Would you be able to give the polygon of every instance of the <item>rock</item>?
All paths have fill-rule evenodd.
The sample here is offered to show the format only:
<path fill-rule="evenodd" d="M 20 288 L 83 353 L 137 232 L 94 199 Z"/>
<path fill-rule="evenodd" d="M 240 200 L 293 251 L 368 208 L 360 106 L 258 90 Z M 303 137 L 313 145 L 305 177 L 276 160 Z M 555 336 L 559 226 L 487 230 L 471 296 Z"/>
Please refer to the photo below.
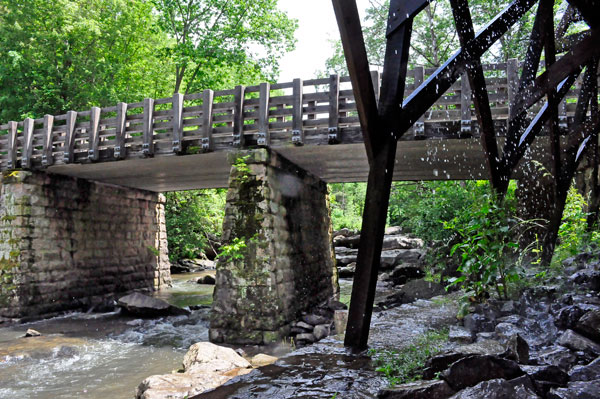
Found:
<path fill-rule="evenodd" d="M 555 320 L 555 325 L 560 328 L 565 329 L 574 329 L 578 321 L 586 312 L 577 305 L 572 305 L 564 307 L 560 310 Z"/>
<path fill-rule="evenodd" d="M 442 374 L 442 378 L 449 383 L 452 388 L 458 391 L 467 387 L 476 385 L 481 382 L 493 379 L 512 379 L 523 375 L 524 373 L 519 367 L 516 362 L 498 357 L 489 355 L 471 355 L 455 362 L 446 370 Z"/>
<path fill-rule="evenodd" d="M 33 329 L 28 329 L 26 332 L 24 337 L 38 337 L 42 335 L 41 333 Z"/>
<path fill-rule="evenodd" d="M 348 318 L 348 310 L 336 310 L 334 314 L 334 326 L 336 334 L 341 334 L 345 332 Z"/>
<path fill-rule="evenodd" d="M 427 359 L 423 373 L 423 379 L 430 380 L 436 378 L 436 375 L 447 369 L 451 364 L 469 355 L 467 354 L 455 352 L 446 352 L 431 357 Z"/>
<path fill-rule="evenodd" d="M 429 299 L 439 295 L 446 294 L 445 290 L 440 284 L 424 280 L 424 279 L 410 281 L 403 285 L 400 290 L 411 302 L 420 299 Z"/>
<path fill-rule="evenodd" d="M 213 373 L 207 375 L 205 379 L 199 378 L 193 375 L 178 373 L 180 374 L 155 375 L 144 379 L 137 389 L 136 395 L 136 399 L 183 399 L 217 387 L 226 382 L 231 378 Z"/>
<path fill-rule="evenodd" d="M 396 285 L 400 285 L 404 284 L 408 281 L 414 279 L 422 278 L 425 274 L 421 267 L 417 265 L 413 264 L 402 264 L 395 267 L 393 271 L 389 274 L 390 276 L 390 280 Z"/>
<path fill-rule="evenodd" d="M 200 342 L 191 346 L 185 356 L 183 361 L 183 365 L 186 373 L 211 372 L 221 372 L 239 368 L 247 368 L 252 367 L 250 363 L 238 354 L 233 349 L 219 346 L 208 342 Z"/>
<path fill-rule="evenodd" d="M 301 321 L 300 321 L 295 324 L 296 329 L 297 328 L 300 328 L 304 330 L 306 332 L 311 332 L 314 328 L 314 326 L 305 322 Z"/>
<path fill-rule="evenodd" d="M 253 356 L 251 360 L 250 361 L 251 365 L 256 368 L 266 366 L 274 363 L 279 359 L 276 357 L 264 354 L 258 354 L 254 356 Z"/>
<path fill-rule="evenodd" d="M 118 301 L 118 305 L 127 312 L 134 315 L 144 317 L 155 317 L 171 315 L 187 315 L 191 313 L 184 309 L 173 306 L 165 301 L 138 293 L 135 293 L 122 297 Z"/>
<path fill-rule="evenodd" d="M 215 285 L 216 281 L 215 277 L 211 275 L 206 275 L 206 276 L 199 278 L 197 281 L 198 284 Z"/>
<path fill-rule="evenodd" d="M 333 242 L 335 247 L 344 247 L 356 249 L 359 246 L 360 242 L 360 235 L 352 235 L 348 236 L 338 236 L 334 238 Z"/>
<path fill-rule="evenodd" d="M 315 326 L 321 324 L 326 324 L 330 322 L 331 321 L 327 318 L 323 316 L 314 314 L 308 314 L 303 316 L 302 315 L 302 320 L 307 323 L 313 326 Z"/>
<path fill-rule="evenodd" d="M 573 367 L 569 373 L 569 377 L 571 381 L 590 381 L 600 379 L 600 357 L 599 357 L 587 365 L 582 365 Z"/>
<path fill-rule="evenodd" d="M 600 355 L 600 345 L 587 338 L 583 336 L 578 334 L 571 330 L 567 330 L 559 337 L 558 344 L 569 348 L 576 351 L 582 351 L 596 356 Z"/>
<path fill-rule="evenodd" d="M 496 335 L 498 336 L 500 340 L 506 340 L 522 331 L 522 330 L 513 324 L 505 322 L 501 322 L 496 325 L 495 330 Z"/>
<path fill-rule="evenodd" d="M 537 364 L 542 364 L 553 365 L 558 367 L 564 371 L 568 371 L 577 361 L 577 357 L 568 349 L 564 347 L 556 346 L 545 348 L 537 353 L 534 359 Z"/>
<path fill-rule="evenodd" d="M 546 398 L 551 399 L 596 399 L 600 398 L 600 379 L 587 382 L 578 381 L 570 382 L 566 388 L 560 388 L 551 390 Z"/>
<path fill-rule="evenodd" d="M 412 249 L 423 248 L 424 244 L 423 240 L 415 238 L 411 238 L 406 236 L 396 235 L 386 236 L 384 237 L 382 249 L 384 250 L 407 249 Z"/>
<path fill-rule="evenodd" d="M 316 340 L 320 340 L 330 335 L 330 325 L 328 324 L 321 324 L 323 325 L 318 325 L 314 327 L 313 334 L 315 336 Z"/>
<path fill-rule="evenodd" d="M 503 303 L 500 310 L 502 315 L 504 316 L 514 314 L 517 312 L 517 307 L 514 301 L 510 300 Z"/>
<path fill-rule="evenodd" d="M 386 228 L 384 234 L 387 235 L 397 235 L 402 233 L 403 229 L 401 226 L 391 226 Z"/>
<path fill-rule="evenodd" d="M 199 272 L 208 269 L 215 269 L 215 262 L 205 259 L 183 259 L 176 262 L 171 263 L 171 273 L 175 274 L 184 273 L 190 273 Z"/>
<path fill-rule="evenodd" d="M 414 264 L 419 263 L 422 259 L 425 254 L 423 250 L 417 249 L 399 249 L 397 250 L 390 250 L 382 251 L 380 260 L 381 264 L 380 266 L 381 270 L 388 270 L 393 268 L 398 265 L 403 263 Z"/>
<path fill-rule="evenodd" d="M 600 291 L 600 271 L 595 270 L 590 268 L 582 270 L 570 276 L 569 280 L 579 286 L 583 286 L 590 289 L 594 291 Z"/>
<path fill-rule="evenodd" d="M 458 326 L 450 326 L 449 331 L 449 340 L 454 342 L 465 343 L 469 344 L 473 342 L 473 337 L 470 331 L 462 327 Z"/>
<path fill-rule="evenodd" d="M 339 236 L 340 237 L 348 237 L 356 234 L 357 233 L 347 228 L 343 228 L 339 230 L 332 233 L 334 238 Z"/>
<path fill-rule="evenodd" d="M 381 399 L 443 399 L 448 398 L 455 393 L 445 381 L 435 380 L 437 381 L 418 381 L 380 390 L 377 397 Z"/>
<path fill-rule="evenodd" d="M 334 312 L 338 310 L 343 310 L 348 309 L 348 306 L 345 304 L 339 301 L 331 299 L 331 300 L 328 301 L 327 306 L 330 310 L 334 311 Z"/>
<path fill-rule="evenodd" d="M 495 323 L 483 315 L 478 313 L 467 314 L 463 319 L 463 326 L 474 334 L 481 332 L 491 332 L 495 330 Z"/>
<path fill-rule="evenodd" d="M 295 338 L 296 342 L 301 342 L 299 343 L 305 342 L 312 343 L 316 342 L 316 337 L 311 333 L 304 333 L 302 334 L 297 334 Z"/>
<path fill-rule="evenodd" d="M 507 381 L 503 379 L 494 379 L 481 382 L 475 386 L 464 389 L 450 398 L 452 399 L 533 399 L 541 398 L 536 394 L 532 383 L 526 378 L 519 378 L 511 381 Z"/>
<path fill-rule="evenodd" d="M 579 319 L 574 329 L 581 334 L 597 342 L 600 342 L 600 310 L 596 309 L 587 312 Z"/>
<path fill-rule="evenodd" d="M 354 276 L 356 268 L 356 264 L 357 263 L 353 262 L 348 265 L 344 267 L 339 267 L 338 270 L 338 276 L 341 278 L 350 278 Z"/>
<path fill-rule="evenodd" d="M 569 376 L 562 370 L 558 367 L 553 365 L 536 365 L 530 366 L 526 365 L 522 365 L 521 368 L 532 380 L 537 381 L 542 381 L 553 382 L 559 385 L 566 385 L 569 380 Z"/>
<path fill-rule="evenodd" d="M 526 340 L 522 338 L 520 334 L 515 334 L 508 339 L 506 347 L 506 352 L 504 356 L 521 364 L 528 364 L 530 360 L 529 357 L 529 346 Z"/>

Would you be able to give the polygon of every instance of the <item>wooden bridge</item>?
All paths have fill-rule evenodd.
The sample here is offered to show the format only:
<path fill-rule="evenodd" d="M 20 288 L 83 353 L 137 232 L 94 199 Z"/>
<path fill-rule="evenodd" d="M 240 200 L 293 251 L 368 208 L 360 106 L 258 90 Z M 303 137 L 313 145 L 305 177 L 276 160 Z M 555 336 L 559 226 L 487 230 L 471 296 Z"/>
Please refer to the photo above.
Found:
<path fill-rule="evenodd" d="M 162 191 L 226 186 L 229 174 L 226 152 L 235 149 L 271 147 L 300 166 L 329 182 L 367 181 L 368 163 L 350 78 L 332 75 L 327 78 L 243 87 L 185 95 L 176 94 L 172 97 L 101 108 L 95 107 L 86 111 L 70 111 L 64 114 L 0 125 L 0 169 L 5 170 L 17 168 L 46 170 L 50 172 L 154 191 Z M 475 115 L 469 83 L 466 74 L 446 91 L 429 110 L 422 115 L 399 141 L 394 176 L 395 180 L 487 179 L 484 155 L 479 143 L 480 127 Z M 505 135 L 509 113 L 515 99 L 521 66 L 518 60 L 513 59 L 506 63 L 485 65 L 487 87 L 498 139 Z M 564 134 L 573 118 L 581 83 L 579 79 L 568 92 L 560 106 L 560 124 Z M 417 67 L 409 71 L 405 94 L 406 99 L 436 71 L 432 68 Z M 371 72 L 375 93 L 379 97 L 380 77 L 379 72 Z M 540 109 L 539 105 L 530 110 L 535 113 Z"/>

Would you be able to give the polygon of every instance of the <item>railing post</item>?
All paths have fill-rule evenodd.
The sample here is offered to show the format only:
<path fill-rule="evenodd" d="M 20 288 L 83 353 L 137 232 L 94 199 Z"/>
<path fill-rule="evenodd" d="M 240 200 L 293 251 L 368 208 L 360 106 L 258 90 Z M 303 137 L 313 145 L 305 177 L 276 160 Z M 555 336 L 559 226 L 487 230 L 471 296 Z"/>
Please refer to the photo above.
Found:
<path fill-rule="evenodd" d="M 8 161 L 7 165 L 8 169 L 13 169 L 17 167 L 17 133 L 18 123 L 14 121 L 10 121 L 8 124 Z"/>
<path fill-rule="evenodd" d="M 173 95 L 172 110 L 173 114 L 172 125 L 172 150 L 174 153 L 181 154 L 183 151 L 183 98 L 184 98 L 183 94 L 176 93 Z"/>
<path fill-rule="evenodd" d="M 67 111 L 66 127 L 65 142 L 63 156 L 63 161 L 66 163 L 73 163 L 74 159 L 75 130 L 77 116 L 77 112 L 73 111 Z"/>
<path fill-rule="evenodd" d="M 33 140 L 34 120 L 31 118 L 26 118 L 23 123 L 23 149 L 21 163 L 21 168 L 27 169 L 31 167 L 31 159 L 33 152 Z"/>
<path fill-rule="evenodd" d="M 234 102 L 233 131 L 233 144 L 232 142 L 234 148 L 242 148 L 245 146 L 244 127 L 244 109 L 245 87 L 240 85 L 235 87 Z"/>
<path fill-rule="evenodd" d="M 270 83 L 261 83 L 260 86 L 259 109 L 258 131 L 258 135 L 257 144 L 260 146 L 270 146 L 269 118 L 269 110 L 270 88 Z"/>
<path fill-rule="evenodd" d="M 339 75 L 335 74 L 330 75 L 329 90 L 329 113 L 328 136 L 328 140 L 329 144 L 336 144 L 340 142 L 339 131 L 339 90 L 340 80 Z"/>
<path fill-rule="evenodd" d="M 461 77 L 461 116 L 459 138 L 467 138 L 472 137 L 472 120 L 471 111 L 472 97 L 472 93 L 469 81 L 468 74 L 464 73 Z"/>
<path fill-rule="evenodd" d="M 143 124 L 143 146 L 142 151 L 144 156 L 154 156 L 153 128 L 154 106 L 155 106 L 154 99 L 150 98 L 144 99 Z"/>
<path fill-rule="evenodd" d="M 418 119 L 413 126 L 413 134 L 415 139 L 425 139 L 425 120 L 422 114 Z M 416 66 L 413 71 L 414 73 L 414 90 L 418 87 L 424 82 L 424 78 L 425 70 L 424 66 Z"/>
<path fill-rule="evenodd" d="M 213 132 L 213 109 L 214 93 L 211 89 L 206 89 L 203 93 L 203 128 L 202 147 L 203 151 L 212 151 L 213 149 L 212 130 Z"/>
<path fill-rule="evenodd" d="M 43 138 L 43 145 L 42 162 L 42 166 L 46 167 L 52 165 L 54 161 L 52 152 L 53 148 L 53 137 L 52 130 L 53 132 L 54 115 L 44 115 Z"/>
<path fill-rule="evenodd" d="M 519 88 L 519 64 L 518 60 L 513 58 L 507 61 L 507 68 L 506 73 L 507 77 L 508 93 L 509 119 L 512 114 L 512 110 L 515 104 L 514 104 Z"/>
<path fill-rule="evenodd" d="M 293 117 L 292 126 L 292 143 L 299 146 L 304 144 L 303 116 L 303 83 L 302 79 L 294 79 L 293 84 Z"/>
<path fill-rule="evenodd" d="M 381 75 L 379 71 L 375 70 L 371 72 L 371 77 L 375 96 L 377 103 L 379 100 L 381 89 Z"/>
<path fill-rule="evenodd" d="M 127 111 L 128 103 L 120 102 L 117 106 L 116 128 L 115 135 L 115 139 L 114 158 L 121 159 L 125 158 L 126 154 L 125 147 L 126 125 Z"/>
<path fill-rule="evenodd" d="M 101 108 L 97 107 L 92 107 L 90 113 L 90 127 L 88 139 L 88 159 L 91 161 L 98 161 L 99 157 L 98 146 L 99 148 L 99 125 L 101 112 Z"/>

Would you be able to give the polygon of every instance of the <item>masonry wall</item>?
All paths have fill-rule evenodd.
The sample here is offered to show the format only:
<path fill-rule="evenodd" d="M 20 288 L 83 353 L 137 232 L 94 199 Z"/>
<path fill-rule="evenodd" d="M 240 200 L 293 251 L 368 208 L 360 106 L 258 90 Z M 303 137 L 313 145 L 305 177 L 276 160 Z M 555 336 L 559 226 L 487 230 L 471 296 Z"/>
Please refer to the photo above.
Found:
<path fill-rule="evenodd" d="M 296 321 L 303 311 L 308 311 L 324 301 L 339 295 L 332 243 L 332 236 L 326 183 L 299 168 L 275 153 L 264 149 L 232 155 L 234 165 L 230 177 L 224 224 L 225 256 L 221 257 L 217 265 L 217 277 L 211 318 L 210 341 L 221 343 L 256 344 L 273 342 L 289 335 L 291 321 Z M 246 159 L 235 164 L 235 159 Z"/>
<path fill-rule="evenodd" d="M 88 308 L 133 290 L 151 290 L 170 283 L 170 275 L 164 218 L 164 196 L 154 193 L 118 187 L 77 179 L 41 173 L 19 172 L 7 172 L 2 176 L 0 203 L 0 317 L 32 317 L 51 314 L 71 309 Z"/>

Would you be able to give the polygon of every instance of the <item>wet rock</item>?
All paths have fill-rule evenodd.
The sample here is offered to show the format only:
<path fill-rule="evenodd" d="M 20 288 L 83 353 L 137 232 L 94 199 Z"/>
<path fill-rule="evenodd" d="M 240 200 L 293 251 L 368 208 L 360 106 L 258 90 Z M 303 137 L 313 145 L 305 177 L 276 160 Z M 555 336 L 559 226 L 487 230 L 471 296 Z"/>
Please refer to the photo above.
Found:
<path fill-rule="evenodd" d="M 325 324 L 329 323 L 329 319 L 323 316 L 314 314 L 309 314 L 302 316 L 302 321 L 303 321 L 313 326 L 315 326 L 321 324 Z"/>
<path fill-rule="evenodd" d="M 205 259 L 185 259 L 175 262 L 171 263 L 171 273 L 175 274 L 186 273 L 191 273 L 203 271 L 209 269 L 215 269 L 215 262 Z"/>
<path fill-rule="evenodd" d="M 568 371 L 577 361 L 577 357 L 568 349 L 564 347 L 556 346 L 545 348 L 537 353 L 532 359 L 538 364 L 553 365 L 558 367 L 564 371 Z"/>
<path fill-rule="evenodd" d="M 532 380 L 536 381 L 540 381 L 553 382 L 559 385 L 566 385 L 569 380 L 569 376 L 562 370 L 559 367 L 551 365 L 522 365 L 521 368 Z"/>
<path fill-rule="evenodd" d="M 483 315 L 478 313 L 469 314 L 463 318 L 463 323 L 464 327 L 470 331 L 475 334 L 481 332 L 493 332 L 495 328 L 495 324 L 494 321 L 489 319 Z"/>
<path fill-rule="evenodd" d="M 420 262 L 425 254 L 423 250 L 417 249 L 400 249 L 398 250 L 390 250 L 382 251 L 381 256 L 381 265 L 380 263 L 381 270 L 388 270 L 393 268 L 398 265 L 405 263 L 411 264 L 415 264 Z"/>
<path fill-rule="evenodd" d="M 216 345 L 209 342 L 201 342 L 195 344 L 190 347 L 184 358 L 183 363 L 184 368 L 187 373 L 210 372 L 221 372 L 231 370 L 237 368 L 248 368 L 252 365 L 232 349 Z"/>
<path fill-rule="evenodd" d="M 251 365 L 256 368 L 261 367 L 263 367 L 274 363 L 279 359 L 276 357 L 264 354 L 258 354 L 254 356 L 253 356 L 251 360 L 250 361 Z"/>
<path fill-rule="evenodd" d="M 305 332 L 309 332 L 313 330 L 314 328 L 314 326 L 305 322 L 301 321 L 300 321 L 295 324 L 296 329 L 297 328 L 299 328 L 305 331 Z"/>
<path fill-rule="evenodd" d="M 462 327 L 458 326 L 450 326 L 449 331 L 449 340 L 455 342 L 464 343 L 468 344 L 473 342 L 473 337 L 472 333 L 468 330 Z"/>
<path fill-rule="evenodd" d="M 600 379 L 600 357 L 599 357 L 587 365 L 577 366 L 573 367 L 569 373 L 569 377 L 571 381 L 590 381 Z"/>
<path fill-rule="evenodd" d="M 507 340 L 511 337 L 521 332 L 522 330 L 512 323 L 502 322 L 496 325 L 495 330 L 496 335 L 502 340 Z"/>
<path fill-rule="evenodd" d="M 300 334 L 296 335 L 296 339 L 295 337 L 297 343 L 312 343 L 316 342 L 316 337 L 311 333 L 302 333 L 304 334 Z"/>
<path fill-rule="evenodd" d="M 600 345 L 589 339 L 571 330 L 567 330 L 559 337 L 558 344 L 569 348 L 576 351 L 582 351 L 586 353 L 595 355 L 596 356 L 600 355 Z"/>
<path fill-rule="evenodd" d="M 520 334 L 514 334 L 508 339 L 506 347 L 506 352 L 504 356 L 509 359 L 514 360 L 521 364 L 528 364 L 530 360 L 529 357 L 529 346 L 526 340 L 522 338 Z"/>
<path fill-rule="evenodd" d="M 447 399 L 455 393 L 445 381 L 437 380 L 435 381 L 420 381 L 404 384 L 391 388 L 387 388 L 380 391 L 377 397 L 381 399 Z"/>
<path fill-rule="evenodd" d="M 498 357 L 489 355 L 471 355 L 455 362 L 445 371 L 442 374 L 442 378 L 449 383 L 450 386 L 457 391 L 464 388 L 475 385 L 483 381 L 494 379 L 512 379 L 523 375 L 524 373 L 519 367 L 516 362 Z"/>
<path fill-rule="evenodd" d="M 341 278 L 349 278 L 354 276 L 356 269 L 356 264 L 357 263 L 353 262 L 348 265 L 344 267 L 339 267 L 338 270 L 338 276 Z"/>
<path fill-rule="evenodd" d="M 33 329 L 28 329 L 26 332 L 24 337 L 38 337 L 42 335 L 41 333 Z"/>
<path fill-rule="evenodd" d="M 402 233 L 403 232 L 403 228 L 400 226 L 390 226 L 385 229 L 385 235 L 397 235 Z"/>
<path fill-rule="evenodd" d="M 131 314 L 143 317 L 157 317 L 169 315 L 187 315 L 191 312 L 171 305 L 165 301 L 138 293 L 134 293 L 123 297 L 118 300 L 118 304 L 122 309 Z"/>
<path fill-rule="evenodd" d="M 360 235 L 350 235 L 348 236 L 340 236 L 334 237 L 333 242 L 334 245 L 337 249 L 337 247 L 358 248 L 358 247 L 360 243 Z"/>
<path fill-rule="evenodd" d="M 175 373 L 177 374 L 157 375 L 148 377 L 138 386 L 136 394 L 136 399 L 183 399 L 217 387 L 229 380 L 230 378 L 215 374 L 211 375 L 209 379 L 203 381 L 198 379 L 194 376 L 189 374 Z"/>
<path fill-rule="evenodd" d="M 422 278 L 425 274 L 421 267 L 415 264 L 402 264 L 395 267 L 393 271 L 389 273 L 390 279 L 395 285 L 399 285 L 404 284 L 408 281 L 414 279 Z"/>
<path fill-rule="evenodd" d="M 595 399 L 600 398 L 600 379 L 598 379 L 593 381 L 585 382 L 578 381 L 570 382 L 566 388 L 560 388 L 551 390 L 546 398 L 551 399 Z"/>
<path fill-rule="evenodd" d="M 582 316 L 578 321 L 575 327 L 576 331 L 585 336 L 596 341 L 596 342 L 600 342 L 600 310 L 595 310 L 589 311 Z"/>
<path fill-rule="evenodd" d="M 510 300 L 503 303 L 500 309 L 502 316 L 510 315 L 516 313 L 518 309 L 516 304 L 514 301 Z"/>
<path fill-rule="evenodd" d="M 560 310 L 555 321 L 555 325 L 560 328 L 565 329 L 575 329 L 575 327 L 580 318 L 585 314 L 585 311 L 576 305 L 572 305 L 563 308 Z"/>
<path fill-rule="evenodd" d="M 423 373 L 423 379 L 430 380 L 436 378 L 437 375 L 448 368 L 451 364 L 469 355 L 467 354 L 456 352 L 446 352 L 441 354 L 436 355 L 427 359 Z"/>
<path fill-rule="evenodd" d="M 383 242 L 382 250 L 407 249 L 412 249 L 423 248 L 424 244 L 423 240 L 416 238 L 411 238 L 406 236 L 398 235 L 393 235 L 391 236 L 385 236 Z"/>
<path fill-rule="evenodd" d="M 347 228 L 343 228 L 332 233 L 334 238 L 339 237 L 348 237 L 354 235 L 356 235 L 356 232 L 351 230 Z"/>
<path fill-rule="evenodd" d="M 540 399 L 536 393 L 532 383 L 526 378 L 519 378 L 514 380 L 509 381 L 502 379 L 494 379 L 482 382 L 472 387 L 467 388 L 459 392 L 455 395 L 450 399 L 479 399 L 483 398 L 488 399 Z"/>
<path fill-rule="evenodd" d="M 206 276 L 199 278 L 197 281 L 198 284 L 215 285 L 216 281 L 215 277 L 211 275 L 206 275 Z"/>
<path fill-rule="evenodd" d="M 570 276 L 569 280 L 579 286 L 583 286 L 594 291 L 600 291 L 600 271 L 592 269 L 584 269 Z"/>
<path fill-rule="evenodd" d="M 400 288 L 400 292 L 404 293 L 405 297 L 411 302 L 415 301 L 419 299 L 430 299 L 436 296 L 445 294 L 445 290 L 440 284 L 424 280 L 422 279 L 409 281 Z"/>
<path fill-rule="evenodd" d="M 315 336 L 316 340 L 320 340 L 330 335 L 330 325 L 328 324 L 324 324 L 322 325 L 318 325 L 314 327 L 313 334 Z"/>
<path fill-rule="evenodd" d="M 334 300 L 333 299 L 328 301 L 327 306 L 329 309 L 333 311 L 342 310 L 348 309 L 348 306 L 340 301 Z"/>

